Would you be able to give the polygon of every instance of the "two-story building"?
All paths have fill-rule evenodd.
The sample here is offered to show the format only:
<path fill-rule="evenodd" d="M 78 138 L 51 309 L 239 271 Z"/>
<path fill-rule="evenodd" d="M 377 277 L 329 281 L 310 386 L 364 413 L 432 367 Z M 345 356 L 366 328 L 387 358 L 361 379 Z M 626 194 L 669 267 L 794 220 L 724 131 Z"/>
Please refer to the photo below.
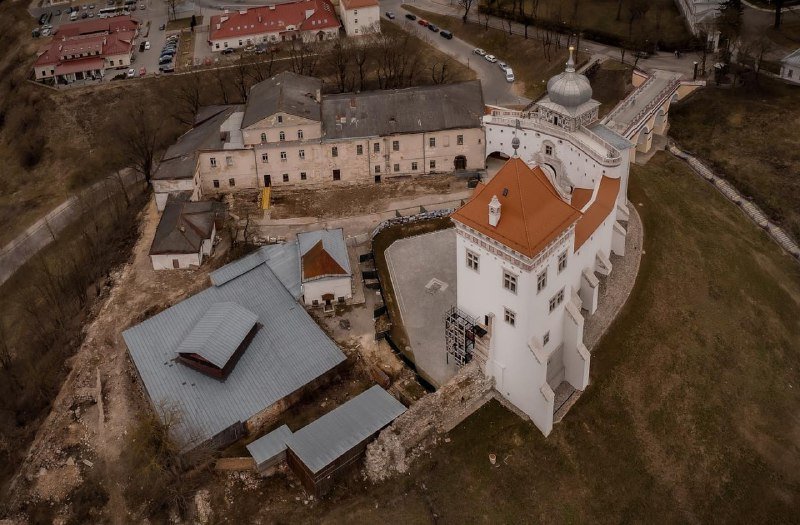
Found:
<path fill-rule="evenodd" d="M 340 0 L 339 5 L 341 18 L 343 22 L 344 28 L 348 36 L 357 36 L 366 35 L 371 33 L 380 32 L 380 10 L 378 0 Z"/>

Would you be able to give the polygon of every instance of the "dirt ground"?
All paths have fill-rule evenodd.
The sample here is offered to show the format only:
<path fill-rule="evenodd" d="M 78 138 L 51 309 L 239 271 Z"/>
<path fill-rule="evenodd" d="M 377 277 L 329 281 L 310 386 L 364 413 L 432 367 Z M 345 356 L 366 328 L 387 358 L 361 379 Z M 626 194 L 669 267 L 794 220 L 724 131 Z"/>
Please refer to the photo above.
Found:
<path fill-rule="evenodd" d="M 388 203 L 404 197 L 416 197 L 432 194 L 443 194 L 463 190 L 466 186 L 466 180 L 452 175 L 433 175 L 412 179 L 405 179 L 394 182 L 389 180 L 381 184 L 353 186 L 319 189 L 297 189 L 287 190 L 275 189 L 272 198 L 271 219 L 279 219 L 297 217 L 316 217 L 322 219 L 330 219 L 372 213 L 386 209 Z"/>

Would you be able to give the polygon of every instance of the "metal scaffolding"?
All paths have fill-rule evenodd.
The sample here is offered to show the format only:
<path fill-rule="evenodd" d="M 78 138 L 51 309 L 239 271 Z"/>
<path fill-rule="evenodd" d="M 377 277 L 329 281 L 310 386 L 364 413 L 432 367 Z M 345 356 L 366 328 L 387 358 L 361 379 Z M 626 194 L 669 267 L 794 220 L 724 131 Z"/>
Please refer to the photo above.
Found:
<path fill-rule="evenodd" d="M 477 322 L 476 319 L 468 315 L 456 307 L 452 307 L 446 314 L 445 318 L 445 322 L 447 361 L 452 357 L 458 366 L 463 366 L 471 360 L 475 342 Z"/>

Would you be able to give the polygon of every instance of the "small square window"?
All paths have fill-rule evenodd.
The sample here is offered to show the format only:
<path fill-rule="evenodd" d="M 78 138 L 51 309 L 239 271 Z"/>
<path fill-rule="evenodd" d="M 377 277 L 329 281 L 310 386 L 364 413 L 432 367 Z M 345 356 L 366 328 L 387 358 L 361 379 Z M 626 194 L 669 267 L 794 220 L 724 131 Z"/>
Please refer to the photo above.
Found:
<path fill-rule="evenodd" d="M 373 144 L 373 149 L 374 153 L 379 153 L 380 151 L 380 144 L 381 143 L 377 142 Z"/>
<path fill-rule="evenodd" d="M 507 290 L 513 293 L 517 293 L 517 276 L 506 270 L 504 270 L 503 275 L 503 287 Z"/>
<path fill-rule="evenodd" d="M 435 169 L 436 167 L 436 161 L 434 160 L 430 160 L 429 165 L 431 170 Z"/>
<path fill-rule="evenodd" d="M 298 140 L 302 140 L 304 138 L 304 134 L 303 130 L 298 130 L 297 132 L 297 136 Z"/>
<path fill-rule="evenodd" d="M 262 153 L 261 157 L 262 161 L 262 163 L 267 163 L 268 161 L 268 154 L 266 153 Z"/>
<path fill-rule="evenodd" d="M 261 142 L 263 143 L 267 141 L 267 137 L 266 133 L 261 133 Z"/>
<path fill-rule="evenodd" d="M 287 160 L 287 153 L 285 151 L 281 151 L 283 152 L 280 152 L 280 159 L 283 161 Z"/>
<path fill-rule="evenodd" d="M 393 171 L 395 172 L 399 172 L 400 170 L 400 164 L 396 163 L 393 166 Z"/>
<path fill-rule="evenodd" d="M 233 163 L 233 158 L 230 156 L 226 156 L 226 165 L 229 167 L 233 166 L 234 162 Z"/>
<path fill-rule="evenodd" d="M 215 180 L 217 179 L 213 180 L 213 186 L 214 188 L 218 188 L 220 187 L 220 183 L 219 180 Z"/>
<path fill-rule="evenodd" d="M 305 151 L 301 149 L 298 153 L 300 159 L 305 159 Z"/>
<path fill-rule="evenodd" d="M 464 136 L 462 135 L 457 135 L 457 145 L 463 145 L 464 143 Z"/>
<path fill-rule="evenodd" d="M 411 166 L 412 171 L 416 171 L 418 168 L 418 164 L 417 162 L 413 162 L 412 161 Z"/>
<path fill-rule="evenodd" d="M 283 174 L 282 177 L 283 182 L 285 182 L 285 183 L 289 182 L 289 175 L 287 174 Z"/>
<path fill-rule="evenodd" d="M 278 115 L 277 118 L 277 123 L 283 123 L 283 117 L 280 115 Z"/>
<path fill-rule="evenodd" d="M 430 137 L 429 140 L 429 147 L 434 148 L 432 147 L 436 147 L 436 141 L 435 137 Z"/>
<path fill-rule="evenodd" d="M 504 318 L 505 322 L 512 326 L 515 326 L 515 321 L 516 321 L 514 312 L 506 308 L 504 310 Z"/>
<path fill-rule="evenodd" d="M 307 180 L 307 173 L 305 172 L 300 172 L 300 177 L 301 181 L 303 181 Z"/>
<path fill-rule="evenodd" d="M 229 181 L 229 185 L 230 187 L 234 187 L 235 185 L 235 180 L 234 178 L 230 178 Z"/>
<path fill-rule="evenodd" d="M 546 145 L 545 148 L 545 154 L 548 155 L 552 155 L 553 153 L 553 147 L 549 145 Z"/>
<path fill-rule="evenodd" d="M 380 165 L 376 165 L 375 167 L 374 165 L 374 172 L 377 174 L 381 172 Z"/>
<path fill-rule="evenodd" d="M 217 167 L 217 163 L 216 158 L 212 157 L 208 160 L 210 160 L 210 166 L 213 168 Z"/>
<path fill-rule="evenodd" d="M 399 146 L 399 142 L 398 140 L 394 140 L 392 144 L 393 151 L 399 151 L 400 147 Z"/>
<path fill-rule="evenodd" d="M 356 151 L 357 155 L 362 155 L 363 153 L 363 145 L 360 145 L 360 144 L 356 146 Z"/>
<path fill-rule="evenodd" d="M 547 284 L 547 271 L 546 269 L 540 273 L 537 277 L 537 293 L 541 292 L 542 290 L 546 288 Z"/>
<path fill-rule="evenodd" d="M 558 258 L 558 271 L 559 273 L 563 271 L 567 266 L 567 253 L 566 251 L 562 253 L 561 253 Z"/>
<path fill-rule="evenodd" d="M 338 148 L 339 147 L 333 146 L 331 150 L 331 156 L 334 157 L 338 157 Z"/>
<path fill-rule="evenodd" d="M 467 250 L 466 255 L 466 263 L 467 267 L 475 271 L 479 271 L 479 255 L 471 251 Z"/>

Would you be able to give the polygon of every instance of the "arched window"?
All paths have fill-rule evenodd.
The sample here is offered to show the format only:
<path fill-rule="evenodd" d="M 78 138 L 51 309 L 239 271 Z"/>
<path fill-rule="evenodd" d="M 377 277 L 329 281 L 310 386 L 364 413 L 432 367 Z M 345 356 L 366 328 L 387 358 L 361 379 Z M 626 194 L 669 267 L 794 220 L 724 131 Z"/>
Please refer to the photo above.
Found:
<path fill-rule="evenodd" d="M 266 133 L 261 133 L 261 142 L 263 143 L 267 141 L 267 137 Z"/>
<path fill-rule="evenodd" d="M 279 134 L 279 139 L 280 141 L 284 141 L 285 139 L 285 134 L 282 130 Z"/>

